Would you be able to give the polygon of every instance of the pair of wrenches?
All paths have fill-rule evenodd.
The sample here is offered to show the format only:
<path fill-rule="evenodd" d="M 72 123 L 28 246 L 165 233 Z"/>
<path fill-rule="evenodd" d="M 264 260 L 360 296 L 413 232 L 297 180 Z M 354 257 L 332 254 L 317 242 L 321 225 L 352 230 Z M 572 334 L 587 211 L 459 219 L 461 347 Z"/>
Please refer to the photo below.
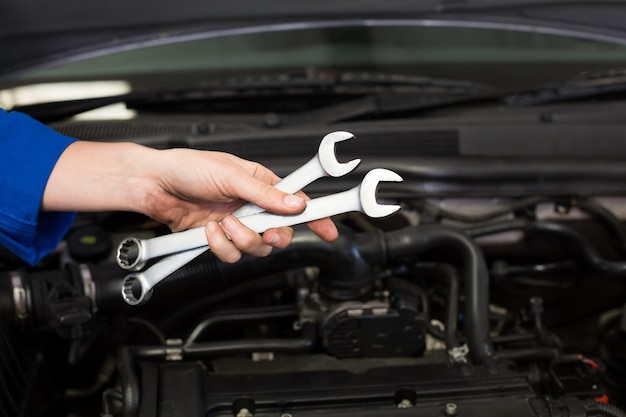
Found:
<path fill-rule="evenodd" d="M 140 271 L 151 259 L 166 256 L 145 271 L 132 273 L 126 276 L 122 283 L 122 296 L 129 305 L 141 304 L 150 298 L 154 286 L 181 267 L 209 249 L 204 227 L 198 227 L 184 231 L 148 239 L 126 238 L 119 244 L 117 252 L 117 261 L 119 266 L 126 270 Z M 381 181 L 401 182 L 402 178 L 393 171 L 378 168 L 372 170 L 366 174 L 360 185 L 349 190 L 309 200 L 304 211 L 294 215 L 281 215 L 269 213 L 254 204 L 245 205 L 232 213 L 245 225 L 256 232 L 261 233 L 271 228 L 294 225 L 353 211 L 360 211 L 371 217 L 384 217 L 397 211 L 401 206 L 379 204 L 376 199 L 376 190 Z M 350 132 L 337 131 L 326 135 L 321 141 L 317 155 L 304 165 L 274 185 L 284 192 L 294 193 L 316 180 L 325 176 L 339 177 L 347 174 L 356 168 L 360 162 L 359 158 L 342 164 L 335 156 L 335 144 L 355 137 Z"/>

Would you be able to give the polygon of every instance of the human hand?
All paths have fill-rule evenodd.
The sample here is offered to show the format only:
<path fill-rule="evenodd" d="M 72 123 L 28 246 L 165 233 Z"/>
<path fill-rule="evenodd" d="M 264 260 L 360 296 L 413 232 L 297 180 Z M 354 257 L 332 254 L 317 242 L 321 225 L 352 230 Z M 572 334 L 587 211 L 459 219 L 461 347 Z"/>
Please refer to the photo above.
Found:
<path fill-rule="evenodd" d="M 230 213 L 247 202 L 251 202 L 271 212 L 279 214 L 294 214 L 304 210 L 306 196 L 300 192 L 294 195 L 283 192 L 272 186 L 281 179 L 262 165 L 226 153 L 183 149 L 156 150 L 129 143 L 110 143 L 78 142 L 69 146 L 57 163 L 48 182 L 42 203 L 42 209 L 87 211 L 100 210 L 126 210 L 140 212 L 170 227 L 173 232 L 205 225 L 210 249 L 220 259 L 226 262 L 236 262 L 244 252 L 257 256 L 267 256 L 273 249 L 287 246 L 293 238 L 293 229 L 288 227 L 268 230 L 261 235 L 247 228 Z M 337 229 L 329 218 L 309 223 L 310 228 L 324 240 L 334 240 L 337 236 Z"/>
<path fill-rule="evenodd" d="M 271 212 L 279 214 L 295 214 L 304 210 L 306 196 L 301 192 L 294 195 L 283 192 L 272 186 L 281 179 L 263 165 L 221 152 L 203 152 L 180 149 L 162 151 L 161 171 L 155 178 L 163 192 L 152 206 L 155 210 L 147 215 L 168 225 L 174 231 L 182 230 L 201 225 L 206 225 L 207 239 L 212 252 L 219 258 L 226 262 L 236 262 L 244 252 L 257 256 L 267 256 L 273 247 L 279 248 L 287 246 L 291 242 L 294 230 L 289 227 L 268 230 L 261 235 L 249 229 L 230 213 L 247 202 L 251 202 Z M 334 240 L 337 236 L 337 229 L 330 219 L 323 219 L 309 224 L 310 228 L 325 240 Z"/>

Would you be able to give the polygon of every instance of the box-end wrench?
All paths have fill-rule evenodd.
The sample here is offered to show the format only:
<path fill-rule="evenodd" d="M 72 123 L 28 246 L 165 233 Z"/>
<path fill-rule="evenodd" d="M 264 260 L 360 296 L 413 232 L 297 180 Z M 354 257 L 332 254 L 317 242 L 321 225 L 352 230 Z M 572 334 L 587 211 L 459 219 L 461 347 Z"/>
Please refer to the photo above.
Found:
<path fill-rule="evenodd" d="M 339 177 L 347 174 L 356 168 L 360 163 L 360 159 L 355 159 L 345 163 L 339 162 L 335 153 L 335 144 L 355 137 L 351 132 L 337 131 L 328 134 L 323 138 L 319 146 L 318 153 L 304 165 L 274 185 L 285 192 L 293 193 L 303 188 L 314 181 L 325 176 Z M 117 262 L 122 268 L 136 270 L 142 269 L 148 259 L 141 256 L 137 248 L 141 245 L 136 238 L 128 238 L 119 245 L 117 253 Z M 203 247 L 168 256 L 159 262 L 161 273 L 171 274 L 209 249 L 207 245 Z M 238 217 L 258 213 L 265 210 L 253 204 L 246 204 L 232 214 Z M 171 248 L 158 245 L 143 251 L 150 253 L 150 258 L 166 255 L 173 252 Z M 145 301 L 148 296 L 142 297 Z M 132 304 L 129 299 L 125 298 L 128 302 Z"/>
<path fill-rule="evenodd" d="M 356 159 L 343 163 L 336 158 L 335 145 L 340 142 L 355 138 L 351 132 L 337 131 L 328 134 L 321 140 L 317 154 L 305 164 L 275 184 L 276 188 L 289 193 L 295 193 L 316 180 L 325 176 L 338 177 L 344 176 L 355 169 L 362 160 Z M 116 259 L 119 266 L 124 269 L 141 270 L 150 259 L 174 253 L 173 248 L 167 245 L 167 238 L 162 245 L 159 238 L 139 242 L 136 238 L 131 237 L 123 240 L 118 247 Z M 236 217 L 240 218 L 265 211 L 264 209 L 253 204 L 247 204 L 232 213 Z M 190 235 L 195 238 L 200 232 L 188 230 L 177 234 L 183 239 Z M 206 246 L 206 236 L 203 242 L 193 240 L 198 246 Z M 193 259 L 190 252 L 189 261 Z"/>
<path fill-rule="evenodd" d="M 400 205 L 387 205 L 379 204 L 376 198 L 377 189 L 380 182 L 401 182 L 402 178 L 394 172 L 386 169 L 374 169 L 366 174 L 360 185 L 349 190 L 309 200 L 304 211 L 295 215 L 279 215 L 266 212 L 259 213 L 240 218 L 241 222 L 251 229 L 260 233 L 271 228 L 296 225 L 344 213 L 358 211 L 375 218 L 388 216 L 400 209 Z M 196 256 L 208 249 L 203 227 L 146 240 L 135 239 L 136 247 L 131 249 L 141 252 L 148 242 L 154 243 L 158 238 L 158 245 L 165 245 L 173 255 L 152 266 L 145 271 L 130 274 L 125 277 L 122 284 L 122 296 L 128 304 L 135 305 L 142 303 L 150 297 L 153 287 L 187 262 L 181 260 L 188 261 L 188 252 L 194 252 Z"/>

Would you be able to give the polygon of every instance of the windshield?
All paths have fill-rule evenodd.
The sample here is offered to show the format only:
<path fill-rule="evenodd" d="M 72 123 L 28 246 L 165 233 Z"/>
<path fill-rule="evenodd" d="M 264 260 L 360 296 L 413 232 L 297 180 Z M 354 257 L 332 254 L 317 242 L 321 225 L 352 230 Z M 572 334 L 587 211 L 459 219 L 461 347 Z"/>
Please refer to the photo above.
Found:
<path fill-rule="evenodd" d="M 523 88 L 555 81 L 585 71 L 626 66 L 626 46 L 575 37 L 507 29 L 430 26 L 410 26 L 390 25 L 341 27 L 303 28 L 231 35 L 171 43 L 119 52 L 28 73 L 10 83 L 16 85 L 69 81 L 115 80 L 128 82 L 132 88 L 190 86 L 199 85 L 222 78 L 240 75 L 292 71 L 303 71 L 307 68 L 388 72 L 473 81 L 503 88 Z"/>

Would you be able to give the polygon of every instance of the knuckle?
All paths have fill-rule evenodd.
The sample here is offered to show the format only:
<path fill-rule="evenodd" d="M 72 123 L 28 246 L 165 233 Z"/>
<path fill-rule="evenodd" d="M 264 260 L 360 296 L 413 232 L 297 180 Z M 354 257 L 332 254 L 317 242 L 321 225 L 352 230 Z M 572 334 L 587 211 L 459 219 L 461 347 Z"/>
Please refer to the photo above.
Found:
<path fill-rule="evenodd" d="M 240 260 L 242 255 L 240 251 L 233 248 L 234 249 L 225 252 L 220 258 L 223 261 L 227 263 L 235 263 Z"/>
<path fill-rule="evenodd" d="M 257 255 L 260 257 L 265 257 L 269 256 L 272 252 L 273 248 L 270 246 L 265 245 L 263 248 L 263 250 Z"/>
<path fill-rule="evenodd" d="M 289 227 L 284 227 L 279 230 L 278 236 L 280 237 L 280 238 L 278 242 L 274 246 L 278 248 L 284 248 L 288 246 L 291 242 L 293 240 L 294 232 L 293 228 Z"/>
<path fill-rule="evenodd" d="M 252 251 L 258 244 L 259 239 L 255 233 L 253 232 L 249 233 L 243 233 L 237 237 L 237 241 L 236 244 L 238 248 L 248 251 Z"/>

